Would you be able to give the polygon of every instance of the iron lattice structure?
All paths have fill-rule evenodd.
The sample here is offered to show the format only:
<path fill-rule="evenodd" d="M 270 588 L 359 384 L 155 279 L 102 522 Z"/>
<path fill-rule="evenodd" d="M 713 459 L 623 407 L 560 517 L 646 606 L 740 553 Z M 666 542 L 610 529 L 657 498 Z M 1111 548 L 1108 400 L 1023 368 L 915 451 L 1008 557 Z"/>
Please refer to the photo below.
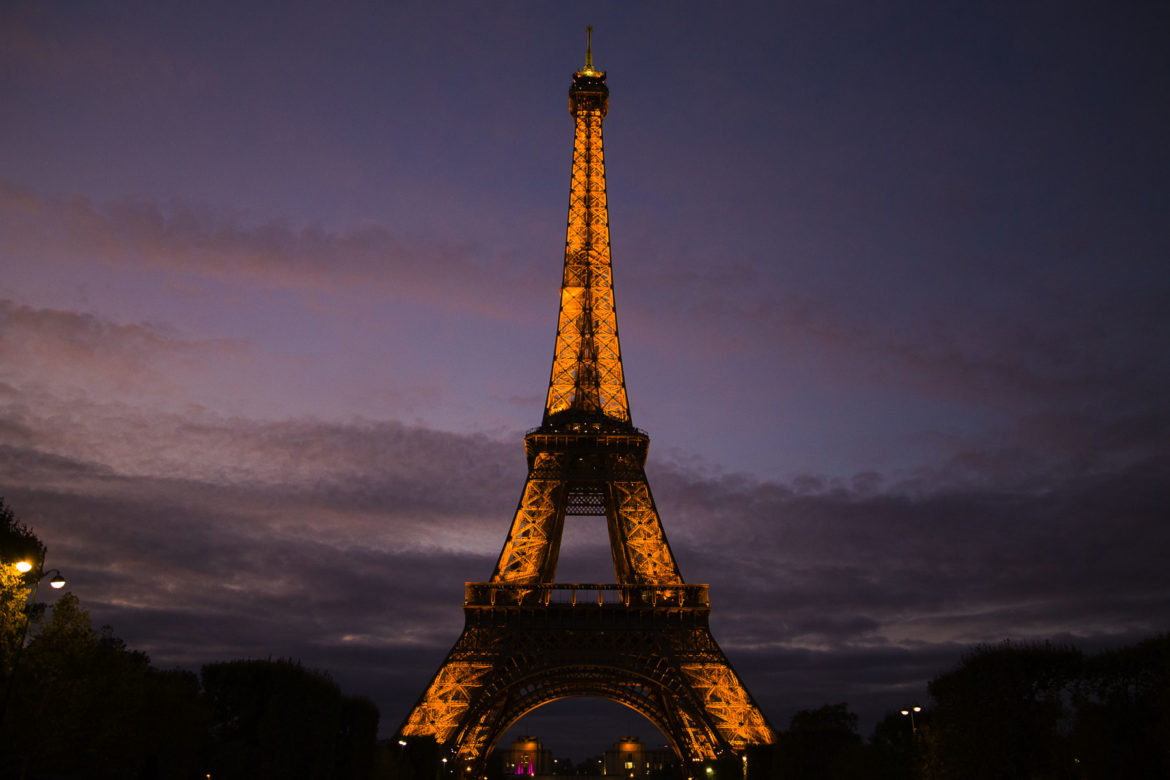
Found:
<path fill-rule="evenodd" d="M 621 362 L 611 264 L 602 133 L 609 95 L 604 73 L 593 69 L 591 47 L 584 68 L 574 74 L 568 104 L 576 125 L 564 266 L 556 342 L 543 423 L 524 437 L 529 473 L 511 527 L 489 583 L 466 583 L 464 631 L 398 732 L 404 737 L 433 737 L 450 752 L 463 777 L 480 776 L 488 753 L 505 731 L 524 714 L 560 698 L 583 696 L 611 699 L 638 711 L 662 731 L 685 764 L 743 751 L 748 745 L 773 742 L 775 734 L 710 633 L 708 586 L 684 583 L 664 532 L 644 470 L 650 438 L 632 425 Z M 556 584 L 555 575 L 565 517 L 576 515 L 605 515 L 616 576 L 615 584 Z"/>

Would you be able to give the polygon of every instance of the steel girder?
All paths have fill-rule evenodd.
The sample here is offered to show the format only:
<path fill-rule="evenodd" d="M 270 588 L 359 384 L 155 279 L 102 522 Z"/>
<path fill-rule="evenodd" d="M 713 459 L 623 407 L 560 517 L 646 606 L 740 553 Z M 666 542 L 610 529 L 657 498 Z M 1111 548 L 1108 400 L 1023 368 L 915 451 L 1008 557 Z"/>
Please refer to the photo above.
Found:
<path fill-rule="evenodd" d="M 542 427 L 525 438 L 531 468 L 509 532 L 492 576 L 494 582 L 523 583 L 553 583 L 566 514 L 584 514 L 592 508 L 607 518 L 616 582 L 629 585 L 682 583 L 682 578 L 666 537 L 643 467 L 649 440 L 643 433 L 605 434 L 549 434 Z"/>
<path fill-rule="evenodd" d="M 545 411 L 545 423 L 564 413 L 629 422 L 630 416 L 620 352 L 612 272 L 602 130 L 603 112 L 598 109 L 575 111 L 575 135 L 563 276 L 556 342 Z"/>
<path fill-rule="evenodd" d="M 598 697 L 616 701 L 642 714 L 666 735 L 684 763 L 711 759 L 726 751 L 740 752 L 750 744 L 772 742 L 773 732 L 709 632 L 707 607 L 682 608 L 598 605 L 587 602 L 573 606 L 558 604 L 537 607 L 468 607 L 465 630 L 402 729 L 403 736 L 433 736 L 446 750 L 466 777 L 481 773 L 486 757 L 501 735 L 523 715 L 550 702 L 569 697 Z"/>

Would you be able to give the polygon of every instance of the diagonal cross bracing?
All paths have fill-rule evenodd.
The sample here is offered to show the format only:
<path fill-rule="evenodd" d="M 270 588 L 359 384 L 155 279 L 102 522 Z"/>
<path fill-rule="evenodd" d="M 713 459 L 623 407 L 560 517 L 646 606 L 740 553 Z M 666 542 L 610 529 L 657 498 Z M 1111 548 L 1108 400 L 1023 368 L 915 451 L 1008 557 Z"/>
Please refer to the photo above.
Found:
<path fill-rule="evenodd" d="M 545 414 L 545 422 L 567 411 L 590 417 L 602 416 L 614 421 L 629 422 L 630 417 L 620 353 L 612 276 L 602 130 L 603 104 L 582 103 L 575 112 L 575 135 L 564 266 L 556 342 Z"/>

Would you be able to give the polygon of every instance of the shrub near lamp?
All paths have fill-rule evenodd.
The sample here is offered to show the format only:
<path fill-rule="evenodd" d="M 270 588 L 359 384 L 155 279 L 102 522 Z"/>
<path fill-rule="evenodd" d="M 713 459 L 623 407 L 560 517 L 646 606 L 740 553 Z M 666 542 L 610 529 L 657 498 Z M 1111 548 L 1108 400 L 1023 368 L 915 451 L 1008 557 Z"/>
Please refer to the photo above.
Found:
<path fill-rule="evenodd" d="M 53 589 L 58 590 L 66 586 L 66 580 L 57 568 L 46 571 L 42 569 L 40 573 L 33 576 L 32 589 L 25 606 L 25 616 L 11 671 L 6 682 L 3 699 L 0 703 L 0 724 L 2 724 L 13 688 L 15 678 L 17 674 L 31 619 L 32 611 L 40 581 L 48 577 L 53 576 L 49 583 Z M 15 569 L 29 580 L 29 573 L 33 571 L 34 565 L 25 559 L 14 564 Z"/>

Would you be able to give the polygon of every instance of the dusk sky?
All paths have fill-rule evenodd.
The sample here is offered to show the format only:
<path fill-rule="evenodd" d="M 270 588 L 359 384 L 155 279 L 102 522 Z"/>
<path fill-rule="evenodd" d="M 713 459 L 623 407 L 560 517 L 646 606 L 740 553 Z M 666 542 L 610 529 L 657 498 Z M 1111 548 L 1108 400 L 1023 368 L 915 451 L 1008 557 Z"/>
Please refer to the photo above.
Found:
<path fill-rule="evenodd" d="M 461 631 L 463 583 L 489 578 L 526 478 L 523 432 L 540 424 L 556 326 L 573 132 L 566 94 L 592 24 L 595 62 L 612 89 L 605 138 L 617 311 L 633 422 L 652 437 L 647 473 L 684 578 L 711 585 L 713 633 L 777 729 L 799 709 L 847 701 L 868 728 L 888 709 L 925 701 L 925 684 L 977 643 L 1055 639 L 1096 651 L 1170 630 L 1170 5 L 1163 3 L 453 3 L 36 2 L 0 5 L 0 494 L 36 532 L 92 617 L 164 668 L 249 657 L 297 658 L 379 705 L 383 736 L 396 730 Z M 516 726 L 579 758 L 649 724 L 607 706 L 557 702 Z M 570 518 L 558 581 L 614 581 L 603 518 Z M 593 741 L 570 742 L 566 723 Z"/>

